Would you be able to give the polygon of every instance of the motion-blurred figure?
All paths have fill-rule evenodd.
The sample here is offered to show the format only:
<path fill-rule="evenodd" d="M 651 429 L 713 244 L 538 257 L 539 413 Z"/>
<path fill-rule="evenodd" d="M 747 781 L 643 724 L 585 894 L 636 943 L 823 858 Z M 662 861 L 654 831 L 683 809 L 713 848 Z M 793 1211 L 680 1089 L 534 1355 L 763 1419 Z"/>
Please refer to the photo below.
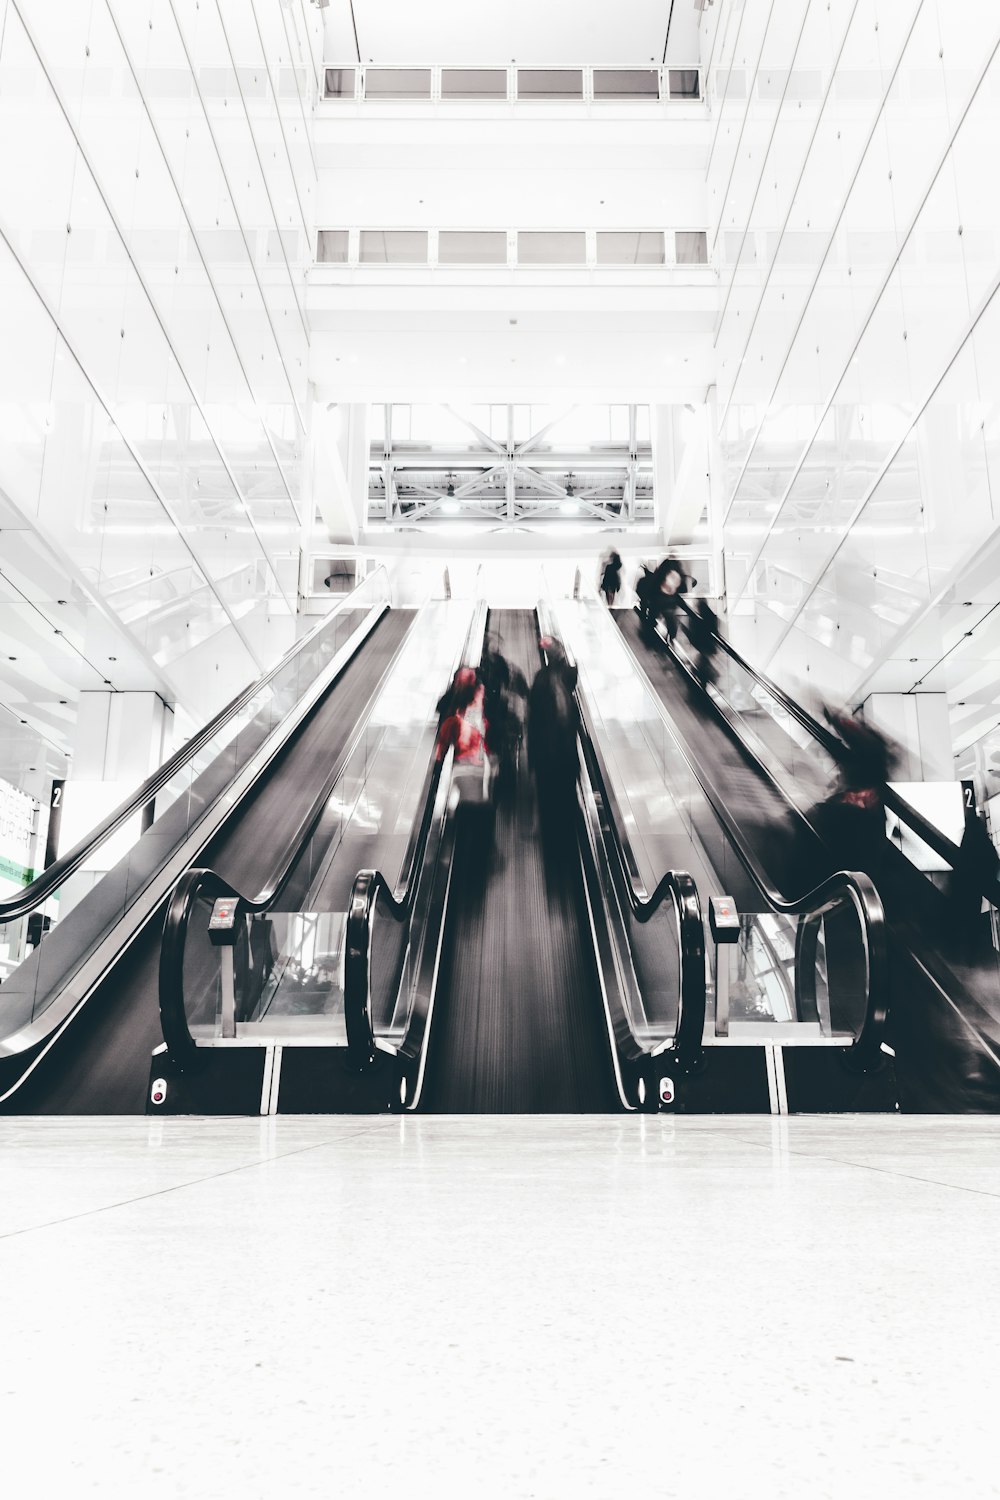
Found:
<path fill-rule="evenodd" d="M 663 618 L 671 644 L 675 639 L 678 629 L 679 597 L 698 581 L 685 572 L 682 565 L 677 559 L 669 557 L 662 560 L 653 571 L 644 569 L 636 585 L 641 621 L 648 630 L 654 629 L 657 619 Z"/>
<path fill-rule="evenodd" d="M 577 739 L 580 726 L 579 714 L 574 695 L 578 670 L 568 662 L 560 642 L 544 637 L 541 644 L 547 659 L 534 678 L 528 700 L 528 720 L 530 764 L 536 783 L 540 821 L 543 837 L 551 853 L 564 849 L 575 836 L 574 827 L 578 765 Z"/>
<path fill-rule="evenodd" d="M 621 588 L 622 582 L 622 560 L 620 554 L 613 549 L 603 561 L 600 583 L 600 589 L 609 608 L 613 605 Z"/>
<path fill-rule="evenodd" d="M 488 728 L 489 750 L 497 761 L 496 790 L 498 799 L 509 794 L 516 784 L 523 730 L 523 705 L 527 697 L 527 681 L 516 665 L 512 668 L 500 650 L 501 640 L 492 635 L 487 642 L 480 666 L 480 675 L 485 695 L 484 707 Z"/>
<path fill-rule="evenodd" d="M 695 601 L 686 622 L 686 633 L 694 655 L 693 671 L 703 689 L 718 680 L 718 672 L 715 661 L 718 644 L 718 617 L 706 598 L 702 597 Z"/>
<path fill-rule="evenodd" d="M 989 920 L 984 918 L 991 905 L 985 893 L 991 890 L 995 897 L 1000 897 L 998 878 L 1000 871 L 1000 857 L 990 838 L 985 822 L 976 815 L 967 820 L 960 848 L 960 858 L 948 878 L 947 893 L 951 910 L 951 932 L 955 955 L 959 962 L 971 965 L 986 953 L 990 938 Z"/>
<path fill-rule="evenodd" d="M 852 858 L 856 855 L 865 863 L 877 860 L 884 847 L 885 826 L 884 789 L 896 760 L 896 753 L 889 741 L 879 730 L 859 717 L 825 708 L 825 716 L 838 737 L 838 744 L 833 750 L 839 773 L 839 784 L 828 801 L 828 807 L 834 815 L 832 823 L 827 817 L 827 826 L 844 858 Z"/>
<path fill-rule="evenodd" d="M 450 692 L 441 701 L 444 705 L 442 720 L 438 732 L 436 750 L 437 760 L 443 760 L 449 748 L 454 750 L 454 776 L 461 803 L 476 806 L 488 805 L 490 786 L 490 764 L 487 749 L 488 724 L 485 713 L 485 690 L 474 669 L 464 666 L 456 672 Z"/>

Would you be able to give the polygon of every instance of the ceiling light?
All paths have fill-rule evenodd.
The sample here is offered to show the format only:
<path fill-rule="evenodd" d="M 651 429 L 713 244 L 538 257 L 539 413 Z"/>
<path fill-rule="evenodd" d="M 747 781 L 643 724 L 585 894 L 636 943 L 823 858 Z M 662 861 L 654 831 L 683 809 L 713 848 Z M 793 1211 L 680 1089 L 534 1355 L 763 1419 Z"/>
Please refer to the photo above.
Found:
<path fill-rule="evenodd" d="M 560 503 L 561 513 L 568 516 L 574 516 L 579 514 L 580 508 L 578 504 L 572 499 L 567 499 Z M 567 494 L 571 493 L 568 489 Z"/>

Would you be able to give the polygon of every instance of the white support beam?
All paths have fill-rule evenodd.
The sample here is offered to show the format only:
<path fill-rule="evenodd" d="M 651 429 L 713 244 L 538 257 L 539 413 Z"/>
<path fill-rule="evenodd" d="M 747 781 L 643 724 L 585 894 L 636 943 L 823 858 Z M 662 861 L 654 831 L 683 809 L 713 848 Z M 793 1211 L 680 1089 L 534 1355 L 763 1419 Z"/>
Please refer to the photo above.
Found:
<path fill-rule="evenodd" d="M 317 407 L 312 444 L 312 491 L 330 541 L 334 543 L 356 543 L 366 513 L 369 487 L 370 449 L 368 435 L 369 407 L 363 404 L 332 404 Z"/>

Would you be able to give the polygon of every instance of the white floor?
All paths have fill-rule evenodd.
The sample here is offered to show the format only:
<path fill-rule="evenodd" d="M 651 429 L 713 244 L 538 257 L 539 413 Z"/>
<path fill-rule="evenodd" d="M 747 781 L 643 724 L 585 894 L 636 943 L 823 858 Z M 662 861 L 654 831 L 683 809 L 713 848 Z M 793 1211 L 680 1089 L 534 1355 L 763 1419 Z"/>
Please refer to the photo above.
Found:
<path fill-rule="evenodd" d="M 1000 1494 L 998 1367 L 1000 1360 L 1000 1119 L 483 1118 L 281 1119 L 264 1122 L 0 1119 L 0 1490 L 6 1495 L 515 1497 L 971 1497 Z"/>

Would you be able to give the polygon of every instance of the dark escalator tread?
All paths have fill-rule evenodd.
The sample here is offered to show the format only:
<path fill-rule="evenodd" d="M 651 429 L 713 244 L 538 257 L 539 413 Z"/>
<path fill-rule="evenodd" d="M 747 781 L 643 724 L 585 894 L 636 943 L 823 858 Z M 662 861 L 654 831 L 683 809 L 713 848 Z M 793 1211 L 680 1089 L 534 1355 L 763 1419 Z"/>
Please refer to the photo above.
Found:
<path fill-rule="evenodd" d="M 128 1114 L 144 1112 L 151 1051 L 162 1041 L 158 1007 L 159 940 L 163 915 L 157 912 L 37 1068 L 3 1108 L 5 1113 Z M 275 848 L 310 804 L 318 781 L 346 744 L 378 678 L 412 623 L 413 613 L 393 610 L 384 617 L 292 742 L 247 797 L 246 804 L 200 856 L 198 861 L 212 866 L 239 888 L 253 892 L 267 873 L 261 852 Z"/>
<path fill-rule="evenodd" d="M 485 868 L 482 848 L 457 847 L 442 967 L 434 1013 L 423 1110 L 441 1113 L 568 1113 L 618 1110 L 600 989 L 583 910 L 582 880 L 577 855 L 546 866 L 539 834 L 536 800 L 524 758 L 515 802 L 496 813 L 494 853 Z M 503 653 L 531 679 L 538 665 L 534 618 L 530 612 L 492 612 L 489 626 L 501 632 Z"/>

